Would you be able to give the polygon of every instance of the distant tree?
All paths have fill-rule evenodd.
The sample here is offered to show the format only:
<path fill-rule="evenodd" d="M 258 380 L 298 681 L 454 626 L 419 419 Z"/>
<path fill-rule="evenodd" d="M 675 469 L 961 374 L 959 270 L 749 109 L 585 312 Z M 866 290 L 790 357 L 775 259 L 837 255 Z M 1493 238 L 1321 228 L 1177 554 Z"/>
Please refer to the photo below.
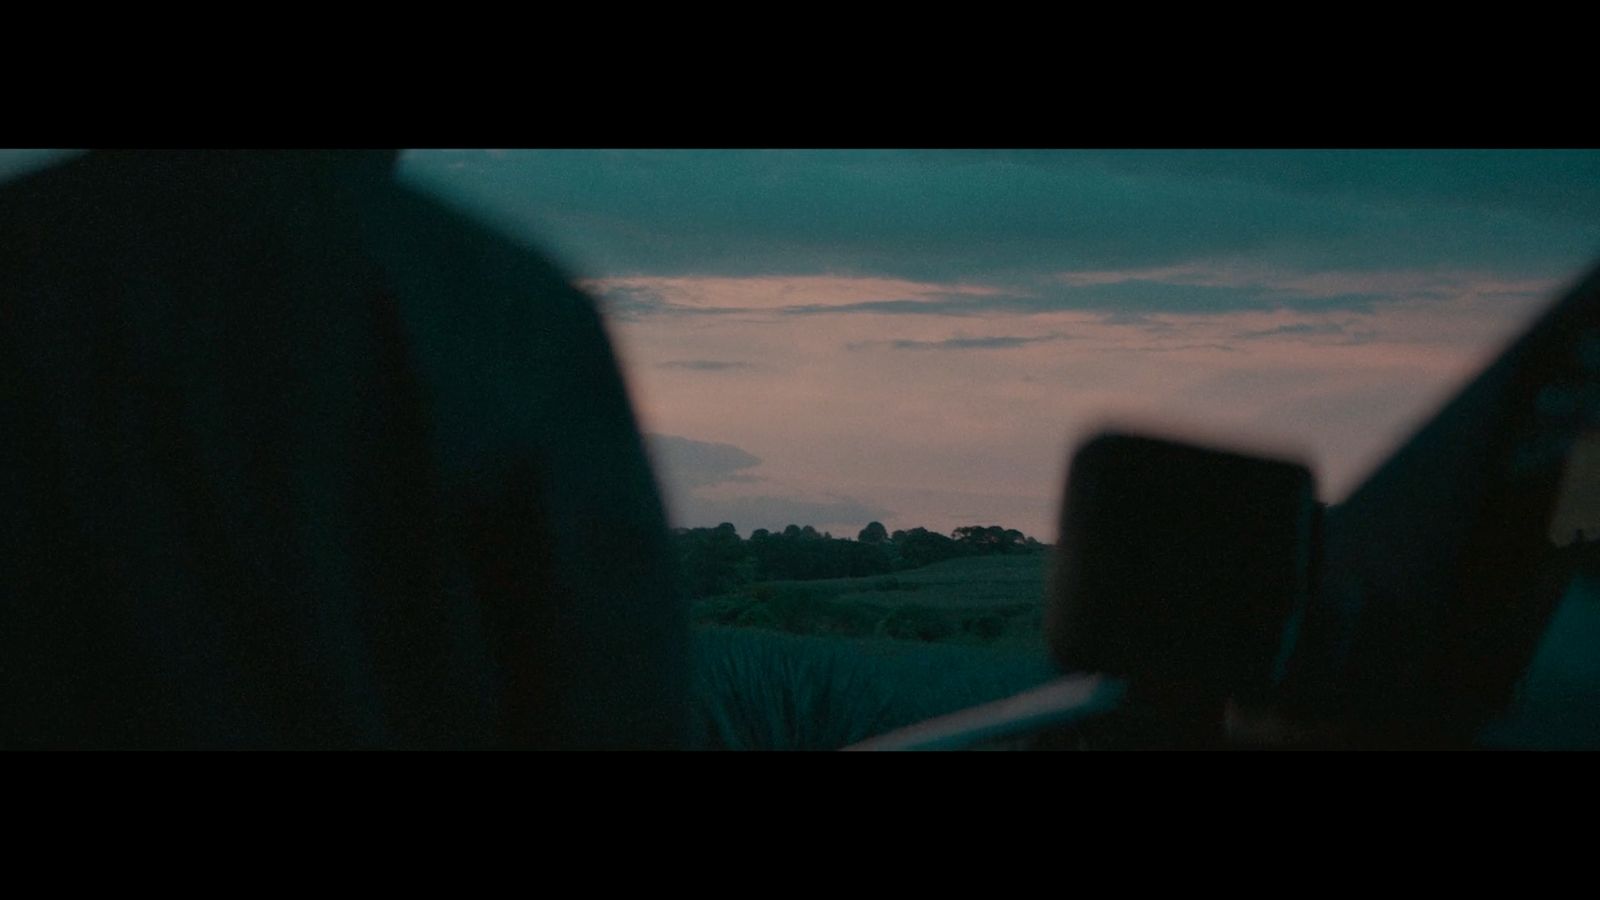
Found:
<path fill-rule="evenodd" d="M 680 529 L 674 533 L 674 543 L 678 552 L 680 568 L 691 596 L 706 596 L 730 591 L 751 580 L 755 574 L 756 563 L 732 523 L 721 523 L 715 528 Z"/>
<path fill-rule="evenodd" d="M 682 573 L 692 596 L 705 597 L 730 593 L 753 582 L 870 576 L 922 566 L 961 556 L 1040 551 L 1044 546 L 1016 530 L 992 526 L 965 526 L 954 530 L 952 538 L 921 527 L 889 534 L 881 522 L 872 522 L 853 540 L 836 538 L 811 526 L 788 525 L 781 533 L 755 528 L 748 541 L 741 540 L 733 523 L 724 522 L 713 528 L 674 528 L 672 534 Z"/>
<path fill-rule="evenodd" d="M 952 558 L 961 554 L 961 548 L 952 539 L 924 528 L 919 527 L 903 533 L 903 537 L 895 541 L 895 545 L 899 552 L 902 568 L 913 568 Z"/>
<path fill-rule="evenodd" d="M 966 526 L 955 529 L 952 535 L 964 554 L 981 555 L 1005 554 L 1019 551 L 1024 545 L 1025 537 L 1021 532 L 1014 529 L 1004 529 L 996 525 L 990 526 Z"/>

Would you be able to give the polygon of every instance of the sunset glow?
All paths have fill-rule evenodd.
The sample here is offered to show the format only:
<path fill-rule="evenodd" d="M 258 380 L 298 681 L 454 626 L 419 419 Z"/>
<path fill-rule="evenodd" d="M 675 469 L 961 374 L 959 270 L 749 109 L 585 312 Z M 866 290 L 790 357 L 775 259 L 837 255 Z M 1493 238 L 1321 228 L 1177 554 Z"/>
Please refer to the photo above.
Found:
<path fill-rule="evenodd" d="M 1028 154 L 847 152 L 741 153 L 419 152 L 407 154 L 401 172 L 408 181 L 555 253 L 605 309 L 643 430 L 650 434 L 673 521 L 694 527 L 732 521 L 742 533 L 798 522 L 849 537 L 874 518 L 892 529 L 1001 523 L 1051 541 L 1069 450 L 1103 420 L 1127 419 L 1201 429 L 1244 445 L 1292 449 L 1315 468 L 1324 499 L 1335 500 L 1582 271 L 1600 244 L 1600 155 L 1521 153 Z"/>

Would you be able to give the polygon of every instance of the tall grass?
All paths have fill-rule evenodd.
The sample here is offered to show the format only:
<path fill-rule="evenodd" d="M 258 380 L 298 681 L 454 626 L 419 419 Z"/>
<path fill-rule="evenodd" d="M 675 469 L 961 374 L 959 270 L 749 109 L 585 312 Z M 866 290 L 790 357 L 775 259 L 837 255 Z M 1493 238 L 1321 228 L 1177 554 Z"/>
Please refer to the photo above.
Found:
<path fill-rule="evenodd" d="M 698 746 L 709 749 L 835 749 L 905 725 L 1012 694 L 1043 682 L 1054 674 L 1042 653 L 884 640 L 835 638 L 703 625 L 695 632 L 694 713 Z"/>
<path fill-rule="evenodd" d="M 929 642 L 1042 648 L 1043 555 L 1014 558 L 993 557 L 953 560 L 897 575 L 811 581 L 773 581 L 746 586 L 734 592 L 697 601 L 692 614 L 697 624 L 761 628 L 802 635 L 866 637 L 870 636 Z"/>

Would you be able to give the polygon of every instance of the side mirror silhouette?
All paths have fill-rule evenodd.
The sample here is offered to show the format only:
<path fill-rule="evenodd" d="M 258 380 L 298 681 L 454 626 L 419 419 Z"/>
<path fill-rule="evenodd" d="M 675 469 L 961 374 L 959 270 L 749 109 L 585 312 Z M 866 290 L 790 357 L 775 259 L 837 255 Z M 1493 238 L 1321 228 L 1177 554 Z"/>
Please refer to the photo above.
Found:
<path fill-rule="evenodd" d="M 1064 671 L 1101 672 L 1127 681 L 1128 703 L 1185 730 L 1180 743 L 1220 742 L 1225 704 L 1230 698 L 1263 696 L 1283 676 L 1285 633 L 1309 600 L 1317 511 L 1312 474 L 1303 465 L 1131 434 L 1106 433 L 1087 441 L 1073 457 L 1063 508 L 1055 566 L 1046 602 L 1046 626 L 1053 657 Z"/>

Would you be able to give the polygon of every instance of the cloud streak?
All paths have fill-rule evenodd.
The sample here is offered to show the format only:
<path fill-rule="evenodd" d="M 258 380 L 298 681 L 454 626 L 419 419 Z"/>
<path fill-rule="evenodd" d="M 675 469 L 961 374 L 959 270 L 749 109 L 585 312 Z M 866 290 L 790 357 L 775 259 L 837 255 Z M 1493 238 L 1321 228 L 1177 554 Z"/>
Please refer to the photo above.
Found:
<path fill-rule="evenodd" d="M 1072 336 L 1060 332 L 1034 336 L 953 337 L 941 340 L 924 340 L 898 339 L 882 341 L 854 342 L 847 345 L 847 349 L 856 350 L 884 347 L 895 350 L 929 351 L 996 350 L 1016 349 L 1036 344 L 1070 340 Z"/>
<path fill-rule="evenodd" d="M 691 359 L 689 360 L 673 360 L 661 363 L 656 368 L 704 372 L 718 372 L 754 369 L 753 364 L 737 361 L 702 359 Z"/>
<path fill-rule="evenodd" d="M 950 296 L 925 299 L 892 299 L 828 305 L 809 304 L 785 307 L 777 311 L 790 316 L 853 314 L 946 316 L 1041 315 L 1064 312 L 1104 312 L 1122 315 L 1161 314 L 1196 316 L 1279 310 L 1369 312 L 1382 303 L 1402 298 L 1367 292 L 1321 295 L 1257 286 L 1216 286 L 1137 280 L 1085 287 L 1058 286 L 979 297 Z"/>
<path fill-rule="evenodd" d="M 698 306 L 676 302 L 662 289 L 646 285 L 617 285 L 591 281 L 582 284 L 597 300 L 603 312 L 613 318 L 630 321 L 662 316 L 680 317 L 684 316 L 723 315 L 753 311 L 745 308 L 718 306 Z"/>
<path fill-rule="evenodd" d="M 1369 343 L 1377 339 L 1377 332 L 1371 329 L 1353 330 L 1351 323 L 1315 322 L 1298 322 L 1270 328 L 1238 332 L 1233 337 L 1244 340 L 1255 340 L 1281 338 L 1311 342 L 1320 342 L 1324 338 L 1337 339 L 1332 342 L 1349 345 Z"/>
<path fill-rule="evenodd" d="M 634 321 L 655 316 L 738 315 L 759 321 L 822 316 L 1027 317 L 1079 312 L 1100 313 L 1108 323 L 1150 323 L 1152 316 L 1198 317 L 1268 312 L 1369 314 L 1395 304 L 1470 301 L 1517 303 L 1550 293 L 1555 279 L 1509 279 L 1474 270 L 1311 271 L 1218 265 L 1051 273 L 1028 281 L 998 280 L 988 283 L 933 283 L 839 276 L 718 278 L 641 278 L 595 280 L 588 283 L 614 315 Z"/>
<path fill-rule="evenodd" d="M 701 441 L 670 435 L 646 433 L 645 439 L 658 474 L 665 483 L 680 492 L 686 492 L 696 488 L 726 483 L 750 477 L 745 471 L 761 464 L 761 459 L 731 444 Z"/>

